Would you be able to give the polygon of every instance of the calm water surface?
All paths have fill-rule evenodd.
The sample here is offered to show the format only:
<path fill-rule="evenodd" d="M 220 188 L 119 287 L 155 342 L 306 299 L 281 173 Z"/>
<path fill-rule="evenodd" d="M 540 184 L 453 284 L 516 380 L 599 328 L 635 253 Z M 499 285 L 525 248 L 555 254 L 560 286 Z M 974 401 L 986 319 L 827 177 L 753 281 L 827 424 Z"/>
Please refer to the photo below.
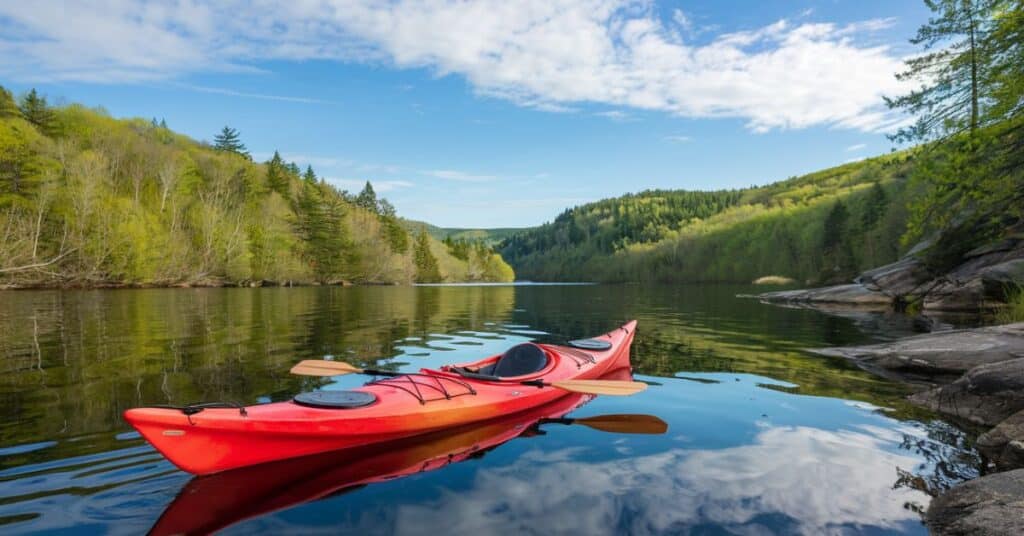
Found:
<path fill-rule="evenodd" d="M 223 530 L 228 533 L 486 534 L 490 533 L 925 534 L 919 513 L 929 504 L 928 493 L 977 474 L 978 460 L 962 433 L 932 414 L 910 407 L 903 400 L 908 388 L 869 375 L 843 361 L 807 355 L 802 348 L 864 342 L 906 334 L 908 322 L 898 318 L 862 316 L 843 318 L 761 304 L 734 296 L 752 289 L 733 287 L 550 286 L 406 287 L 0 292 L 0 533 L 122 533 Z M 120 420 L 121 411 L 138 405 L 219 401 L 255 403 L 283 400 L 302 390 L 347 388 L 366 381 L 366 377 L 300 378 L 287 373 L 297 359 L 333 356 L 356 364 L 410 370 L 489 355 L 528 339 L 552 342 L 602 333 L 633 317 L 640 321 L 632 355 L 637 378 L 653 385 L 642 394 L 624 398 L 600 397 L 571 412 L 572 418 L 631 412 L 655 415 L 670 424 L 664 435 L 606 433 L 583 426 L 502 421 L 360 452 L 341 452 L 283 465 L 194 480 L 165 461 Z"/>

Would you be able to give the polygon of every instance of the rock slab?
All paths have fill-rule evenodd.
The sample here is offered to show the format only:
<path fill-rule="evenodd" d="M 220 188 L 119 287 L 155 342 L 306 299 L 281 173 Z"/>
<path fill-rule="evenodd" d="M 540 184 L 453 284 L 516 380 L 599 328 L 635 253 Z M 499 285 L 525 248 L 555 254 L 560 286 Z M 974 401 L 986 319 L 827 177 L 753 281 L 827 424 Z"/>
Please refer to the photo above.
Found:
<path fill-rule="evenodd" d="M 980 424 L 993 426 L 999 424 L 1024 408 L 1024 359 L 1013 359 L 1006 361 L 983 365 L 973 368 L 953 383 L 912 395 L 909 400 L 917 404 Z"/>
<path fill-rule="evenodd" d="M 926 515 L 926 523 L 931 532 L 938 536 L 1019 536 L 1024 534 L 1024 469 L 1020 469 L 986 476 L 960 484 L 932 501 Z"/>
<path fill-rule="evenodd" d="M 847 358 L 870 370 L 892 372 L 904 379 L 942 380 L 965 373 L 978 366 L 1024 358 L 1024 322 L 976 329 L 943 331 L 910 337 L 891 342 L 872 345 L 809 350 L 815 354 Z"/>
<path fill-rule="evenodd" d="M 994 462 L 999 470 L 1005 471 L 1024 467 L 1024 409 L 1009 417 L 994 428 L 979 437 L 976 442 L 977 449 Z"/>

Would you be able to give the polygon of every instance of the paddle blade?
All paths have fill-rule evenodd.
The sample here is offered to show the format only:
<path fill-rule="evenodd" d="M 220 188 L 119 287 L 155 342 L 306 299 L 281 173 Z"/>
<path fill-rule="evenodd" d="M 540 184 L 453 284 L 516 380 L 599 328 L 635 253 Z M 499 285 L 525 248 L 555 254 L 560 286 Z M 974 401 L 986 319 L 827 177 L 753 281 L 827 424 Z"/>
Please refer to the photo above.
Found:
<path fill-rule="evenodd" d="M 581 424 L 597 430 L 616 433 L 639 434 L 664 434 L 668 428 L 668 424 L 656 416 L 639 414 L 615 414 L 575 419 L 571 419 L 573 424 Z"/>
<path fill-rule="evenodd" d="M 627 396 L 641 392 L 647 388 L 647 385 L 641 382 L 613 380 L 566 380 L 564 381 L 556 381 L 550 383 L 551 386 L 568 391 L 587 394 L 622 396 Z"/>
<path fill-rule="evenodd" d="M 311 376 L 335 376 L 362 372 L 362 370 L 347 363 L 339 361 L 313 360 L 304 360 L 293 366 L 290 372 L 293 374 Z"/>

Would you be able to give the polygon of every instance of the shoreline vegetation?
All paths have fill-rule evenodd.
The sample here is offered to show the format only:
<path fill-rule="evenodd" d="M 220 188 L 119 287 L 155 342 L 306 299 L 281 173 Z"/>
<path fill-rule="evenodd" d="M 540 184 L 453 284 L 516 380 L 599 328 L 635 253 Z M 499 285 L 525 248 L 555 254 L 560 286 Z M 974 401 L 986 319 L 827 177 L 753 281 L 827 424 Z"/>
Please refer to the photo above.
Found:
<path fill-rule="evenodd" d="M 482 240 L 458 239 L 441 241 L 429 235 L 426 225 L 401 219 L 387 199 L 377 197 L 369 181 L 358 195 L 336 188 L 309 167 L 303 170 L 276 153 L 264 163 L 255 162 L 235 130 L 225 126 L 212 143 L 196 141 L 171 130 L 163 120 L 115 119 L 101 109 L 90 109 L 80 105 L 52 106 L 34 90 L 16 100 L 10 92 L 0 86 L 0 289 L 35 288 L 105 288 L 221 286 L 410 284 L 418 282 L 512 282 L 515 274 L 494 249 Z"/>

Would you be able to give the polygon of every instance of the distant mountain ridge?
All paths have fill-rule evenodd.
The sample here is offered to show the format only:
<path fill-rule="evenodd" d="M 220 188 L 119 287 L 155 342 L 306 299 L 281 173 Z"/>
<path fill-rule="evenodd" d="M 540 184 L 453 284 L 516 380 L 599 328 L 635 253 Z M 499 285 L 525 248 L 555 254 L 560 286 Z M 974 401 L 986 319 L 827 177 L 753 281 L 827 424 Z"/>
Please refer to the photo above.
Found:
<path fill-rule="evenodd" d="M 485 245 L 495 246 L 513 235 L 533 229 L 533 227 L 513 228 L 445 228 L 433 225 L 429 223 L 416 220 L 405 219 L 404 221 L 409 229 L 417 231 L 421 228 L 425 228 L 429 235 L 437 240 L 441 241 L 447 238 L 472 242 L 482 241 Z"/>

